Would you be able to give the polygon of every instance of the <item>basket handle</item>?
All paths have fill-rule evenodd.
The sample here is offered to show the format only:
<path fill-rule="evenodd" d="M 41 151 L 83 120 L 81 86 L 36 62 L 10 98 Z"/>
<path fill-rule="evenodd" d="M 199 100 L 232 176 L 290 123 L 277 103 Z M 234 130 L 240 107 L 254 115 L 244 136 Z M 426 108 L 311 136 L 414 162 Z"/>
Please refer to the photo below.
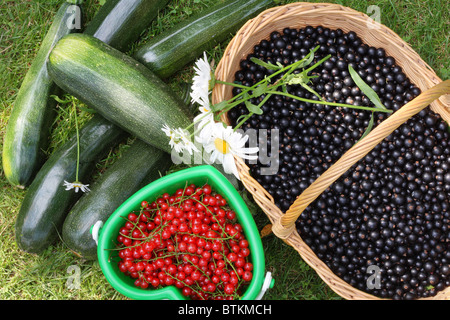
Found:
<path fill-rule="evenodd" d="M 335 163 L 330 167 L 306 189 L 301 194 L 286 212 L 273 224 L 272 229 L 275 235 L 282 239 L 286 239 L 295 229 L 295 222 L 306 207 L 312 202 L 334 182 L 343 174 L 367 154 L 378 144 L 388 136 L 396 129 L 414 115 L 418 113 L 436 99 L 442 95 L 450 93 L 450 79 L 436 85 L 422 93 L 414 99 L 406 104 L 376 127 L 365 137 L 351 148 Z"/>

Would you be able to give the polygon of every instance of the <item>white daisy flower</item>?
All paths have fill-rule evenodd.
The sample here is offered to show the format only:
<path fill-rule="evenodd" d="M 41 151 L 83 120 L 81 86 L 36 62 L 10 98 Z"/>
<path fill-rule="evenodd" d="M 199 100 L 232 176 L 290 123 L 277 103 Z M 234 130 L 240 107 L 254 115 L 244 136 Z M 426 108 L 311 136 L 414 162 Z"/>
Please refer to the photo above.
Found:
<path fill-rule="evenodd" d="M 178 153 L 182 152 L 183 150 L 187 150 L 191 155 L 193 151 L 199 151 L 192 142 L 188 135 L 188 132 L 181 128 L 171 129 L 167 124 L 163 126 L 162 131 L 170 138 L 169 145 Z"/>
<path fill-rule="evenodd" d="M 246 159 L 252 160 L 256 160 L 258 156 L 255 154 L 259 151 L 259 147 L 245 148 L 245 144 L 248 140 L 248 136 L 243 136 L 240 132 L 235 132 L 231 126 L 224 127 L 222 123 L 215 123 L 206 127 L 202 130 L 197 138 L 198 141 L 202 143 L 205 150 L 210 156 L 209 162 L 213 163 L 217 161 L 222 164 L 226 173 L 233 173 L 239 180 L 239 175 L 235 164 L 234 157 L 235 156 Z"/>
<path fill-rule="evenodd" d="M 206 52 L 204 52 L 203 58 L 198 59 L 195 63 L 194 70 L 195 70 L 195 74 L 193 78 L 193 82 L 190 95 L 191 97 L 191 101 L 197 103 L 208 111 L 210 110 L 209 105 L 210 83 L 212 76 L 211 67 L 208 61 L 206 56 Z"/>
<path fill-rule="evenodd" d="M 80 182 L 76 181 L 72 183 L 70 183 L 66 181 L 65 180 L 63 186 L 66 187 L 66 191 L 68 190 L 75 189 L 76 194 L 80 189 L 83 192 L 88 192 L 91 190 L 88 188 L 89 184 L 87 184 L 85 185 Z"/>
<path fill-rule="evenodd" d="M 162 129 L 162 130 L 170 139 L 169 144 L 171 148 L 176 150 L 177 152 L 181 152 L 182 150 L 182 140 L 177 137 L 177 134 L 175 130 L 171 128 L 166 124 L 165 124 Z"/>
<path fill-rule="evenodd" d="M 199 151 L 190 138 L 189 132 L 180 128 L 179 127 L 176 131 L 176 133 L 180 138 L 183 144 L 183 149 L 186 150 L 192 155 L 193 152 L 197 152 Z"/>

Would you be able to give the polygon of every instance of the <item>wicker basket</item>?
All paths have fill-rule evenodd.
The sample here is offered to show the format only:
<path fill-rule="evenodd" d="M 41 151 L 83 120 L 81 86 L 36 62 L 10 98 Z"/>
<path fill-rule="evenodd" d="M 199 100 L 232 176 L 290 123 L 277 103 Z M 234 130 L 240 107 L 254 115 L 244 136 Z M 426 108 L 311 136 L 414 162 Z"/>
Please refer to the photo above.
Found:
<path fill-rule="evenodd" d="M 242 159 L 236 158 L 236 162 L 242 183 L 271 221 L 274 234 L 298 251 L 303 260 L 310 265 L 330 288 L 345 299 L 380 299 L 375 296 L 354 288 L 333 273 L 302 240 L 295 228 L 295 222 L 304 209 L 344 173 L 367 154 L 379 143 L 402 124 L 425 107 L 429 106 L 445 120 L 450 123 L 450 80 L 443 82 L 412 48 L 395 33 L 384 25 L 377 23 L 366 15 L 349 8 L 333 4 L 322 3 L 316 4 L 300 2 L 268 9 L 247 22 L 237 33 L 227 47 L 216 69 L 216 78 L 228 82 L 234 81 L 234 74 L 240 67 L 239 61 L 246 58 L 256 44 L 263 39 L 268 39 L 272 31 L 282 31 L 285 27 L 300 28 L 319 25 L 333 29 L 341 28 L 344 32 L 354 31 L 368 45 L 384 48 L 387 54 L 395 58 L 396 62 L 413 83 L 421 89 L 422 94 L 401 108 L 380 124 L 360 142 L 349 150 L 301 194 L 287 212 L 283 213 L 274 203 L 272 196 L 254 179 L 250 176 L 249 169 Z M 212 99 L 214 103 L 232 98 L 231 86 L 218 85 L 213 90 Z M 450 286 L 435 296 L 427 299 L 450 299 Z M 227 114 L 221 119 L 228 123 Z"/>

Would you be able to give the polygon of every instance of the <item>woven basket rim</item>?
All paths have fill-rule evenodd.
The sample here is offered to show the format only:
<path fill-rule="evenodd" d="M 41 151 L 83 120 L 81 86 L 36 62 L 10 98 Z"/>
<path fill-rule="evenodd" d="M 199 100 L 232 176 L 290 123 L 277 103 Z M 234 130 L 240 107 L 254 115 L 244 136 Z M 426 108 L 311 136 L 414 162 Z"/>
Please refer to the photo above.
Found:
<path fill-rule="evenodd" d="M 268 34 L 276 29 L 280 31 L 285 27 L 316 26 L 320 25 L 335 29 L 340 28 L 344 31 L 355 31 L 364 42 L 371 45 L 380 40 L 376 37 L 382 37 L 383 42 L 389 46 L 376 46 L 386 49 L 386 54 L 394 57 L 397 63 L 412 82 L 424 91 L 442 82 L 430 66 L 422 60 L 418 54 L 390 28 L 374 21 L 365 14 L 339 4 L 298 2 L 267 9 L 254 18 L 247 21 L 236 34 L 226 48 L 222 58 L 217 66 L 215 75 L 217 79 L 228 81 L 236 62 L 247 55 L 242 49 L 242 44 L 255 43 L 268 38 Z M 303 241 L 300 236 L 295 229 L 283 240 L 295 249 L 306 263 L 312 267 L 320 277 L 329 287 L 343 298 L 348 299 L 379 300 L 380 298 L 355 288 L 351 286 L 332 272 Z M 265 213 L 275 227 L 284 213 L 274 205 L 272 196 L 254 179 L 249 174 L 249 168 L 241 158 L 234 158 L 242 181 L 246 189 L 252 194 L 255 201 Z M 430 104 L 431 109 L 437 113 L 446 121 L 450 123 L 450 100 L 448 95 L 443 95 Z M 212 104 L 229 98 L 230 91 L 223 85 L 217 85 L 213 91 Z M 369 25 L 374 29 L 364 37 L 357 31 L 353 29 L 355 25 Z M 433 297 L 420 299 L 450 299 L 450 286 Z M 290 17 L 296 17 L 296 25 L 281 25 L 274 29 L 273 25 Z M 226 114 L 221 119 L 229 123 Z M 331 25 L 339 19 L 340 25 Z M 256 35 L 254 40 L 249 40 L 251 35 Z M 261 34 L 265 34 L 265 37 L 257 37 Z M 267 31 L 267 26 L 272 28 Z"/>

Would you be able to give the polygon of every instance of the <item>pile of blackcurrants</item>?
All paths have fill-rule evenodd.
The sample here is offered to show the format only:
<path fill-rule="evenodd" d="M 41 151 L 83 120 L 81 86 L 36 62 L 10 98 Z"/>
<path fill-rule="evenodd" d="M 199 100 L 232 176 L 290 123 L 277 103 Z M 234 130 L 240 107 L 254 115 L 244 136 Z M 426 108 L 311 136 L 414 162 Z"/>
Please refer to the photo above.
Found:
<path fill-rule="evenodd" d="M 450 136 L 448 124 L 430 109 L 426 108 L 401 126 L 333 184 L 301 214 L 296 223 L 298 233 L 324 263 L 337 275 L 354 287 L 382 298 L 403 299 L 414 299 L 432 296 L 450 285 Z M 278 170 L 276 174 L 262 175 L 262 169 L 273 164 L 248 162 L 252 175 L 274 198 L 276 204 L 284 213 L 306 188 L 358 141 L 369 125 L 371 115 L 369 111 L 304 102 L 279 95 L 274 95 L 263 105 L 263 115 L 254 115 L 241 127 L 244 131 L 250 129 L 279 129 L 279 137 L 268 136 L 267 144 L 261 144 L 260 149 L 277 161 Z M 320 46 L 313 63 L 330 54 L 330 58 L 313 70 L 314 77 L 309 85 L 327 101 L 366 106 L 374 106 L 349 75 L 348 65 L 352 66 L 366 83 L 376 92 L 385 106 L 395 112 L 421 92 L 406 76 L 393 57 L 387 55 L 384 49 L 368 46 L 353 32 L 309 26 L 299 30 L 287 28 L 280 32 L 272 32 L 269 40 L 262 40 L 248 57 L 241 61 L 240 68 L 235 75 L 235 81 L 249 87 L 272 72 L 250 60 L 251 56 L 273 64 L 287 65 L 304 57 L 316 46 Z M 299 85 L 291 85 L 286 89 L 294 95 L 314 100 L 318 99 L 314 94 Z M 227 112 L 231 123 L 235 126 L 237 118 L 249 112 L 243 104 Z M 277 138 L 280 145 L 278 159 L 270 154 L 273 138 Z M 384 113 L 374 113 L 374 127 L 390 115 Z M 240 89 L 235 87 L 233 94 L 238 94 Z M 261 98 L 254 98 L 254 103 L 261 102 Z"/>

